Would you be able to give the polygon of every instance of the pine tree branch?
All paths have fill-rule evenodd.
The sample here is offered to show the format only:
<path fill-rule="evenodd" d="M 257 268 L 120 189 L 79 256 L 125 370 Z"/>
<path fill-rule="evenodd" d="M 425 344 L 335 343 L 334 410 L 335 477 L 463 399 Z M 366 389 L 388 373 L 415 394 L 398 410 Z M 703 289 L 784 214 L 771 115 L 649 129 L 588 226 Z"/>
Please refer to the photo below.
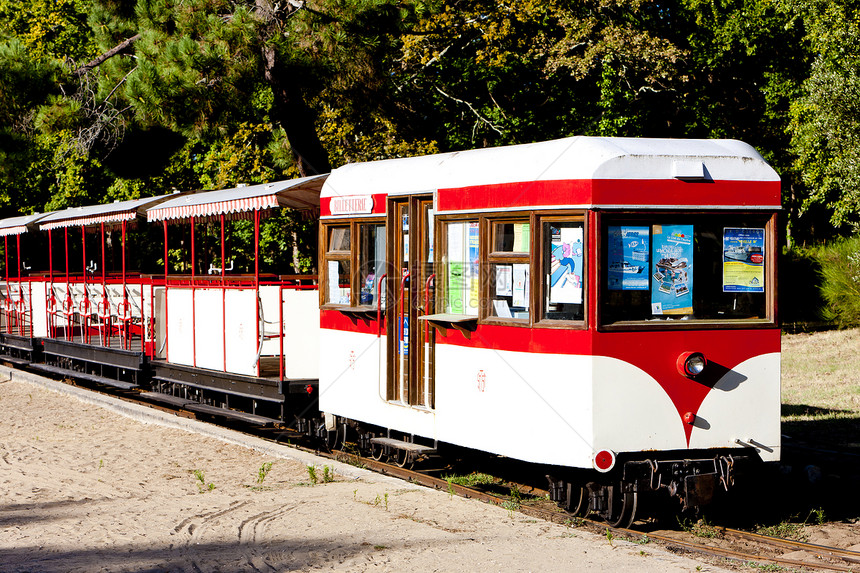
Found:
<path fill-rule="evenodd" d="M 138 33 L 122 42 L 96 58 L 74 70 L 73 73 L 76 76 L 80 76 L 90 70 L 98 66 L 106 60 L 128 48 L 132 44 L 142 36 Z"/>
<path fill-rule="evenodd" d="M 500 135 L 504 135 L 500 127 L 491 122 L 490 120 L 482 116 L 472 104 L 464 100 L 455 97 L 446 93 L 437 86 L 433 87 L 442 95 L 456 102 L 466 105 L 479 121 L 484 123 Z"/>

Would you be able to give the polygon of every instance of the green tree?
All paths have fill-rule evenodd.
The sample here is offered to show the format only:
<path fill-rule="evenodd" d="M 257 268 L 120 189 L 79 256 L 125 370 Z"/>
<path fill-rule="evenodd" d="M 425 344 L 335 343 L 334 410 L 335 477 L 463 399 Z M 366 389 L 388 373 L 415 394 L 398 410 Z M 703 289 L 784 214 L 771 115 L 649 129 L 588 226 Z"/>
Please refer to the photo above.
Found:
<path fill-rule="evenodd" d="M 808 79 L 803 83 L 803 94 L 793 104 L 791 110 L 791 149 L 796 155 L 796 168 L 806 186 L 801 212 L 814 214 L 822 209 L 830 219 L 823 236 L 839 229 L 857 231 L 860 226 L 860 106 L 860 24 L 857 17 L 860 3 L 848 1 L 827 2 L 811 1 L 799 1 L 788 4 L 802 15 L 816 56 Z"/>

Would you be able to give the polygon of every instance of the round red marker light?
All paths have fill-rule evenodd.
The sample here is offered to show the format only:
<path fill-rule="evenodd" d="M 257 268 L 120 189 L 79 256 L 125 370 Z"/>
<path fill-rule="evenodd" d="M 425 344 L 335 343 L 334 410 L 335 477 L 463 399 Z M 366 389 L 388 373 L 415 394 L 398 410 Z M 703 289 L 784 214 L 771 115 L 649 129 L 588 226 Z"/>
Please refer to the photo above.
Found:
<path fill-rule="evenodd" d="M 615 466 L 615 454 L 609 450 L 602 450 L 595 455 L 593 462 L 596 469 L 601 472 L 608 472 Z"/>
<path fill-rule="evenodd" d="M 306 392 L 309 394 L 313 393 L 313 386 L 311 385 L 307 385 L 306 388 Z"/>
<path fill-rule="evenodd" d="M 683 419 L 686 424 L 693 425 L 695 421 L 696 417 L 696 415 L 692 412 L 687 412 L 683 415 Z"/>

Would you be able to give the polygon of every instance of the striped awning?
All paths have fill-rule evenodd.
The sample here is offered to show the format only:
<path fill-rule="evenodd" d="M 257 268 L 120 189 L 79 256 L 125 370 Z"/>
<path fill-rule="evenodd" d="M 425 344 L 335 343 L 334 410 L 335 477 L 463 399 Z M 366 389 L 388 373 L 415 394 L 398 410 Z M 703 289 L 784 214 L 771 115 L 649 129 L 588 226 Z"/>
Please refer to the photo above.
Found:
<path fill-rule="evenodd" d="M 150 197 L 133 200 L 81 207 L 76 207 L 54 212 L 40 221 L 39 226 L 40 230 L 48 230 L 69 227 L 86 227 L 95 225 L 106 224 L 111 225 L 120 223 L 124 221 L 132 221 L 145 213 L 146 208 L 163 202 L 175 197 L 175 195 L 164 195 L 166 196 Z"/>
<path fill-rule="evenodd" d="M 25 233 L 38 221 L 51 213 L 45 213 L 14 217 L 0 220 L 0 237 L 18 235 Z"/>
<path fill-rule="evenodd" d="M 319 209 L 319 195 L 323 182 L 329 176 L 325 174 L 290 180 L 229 189 L 196 193 L 172 199 L 147 210 L 147 220 L 151 222 L 187 219 L 192 217 L 205 220 L 226 215 L 231 218 L 240 218 L 255 211 L 260 211 L 283 207 L 304 211 L 314 211 Z"/>

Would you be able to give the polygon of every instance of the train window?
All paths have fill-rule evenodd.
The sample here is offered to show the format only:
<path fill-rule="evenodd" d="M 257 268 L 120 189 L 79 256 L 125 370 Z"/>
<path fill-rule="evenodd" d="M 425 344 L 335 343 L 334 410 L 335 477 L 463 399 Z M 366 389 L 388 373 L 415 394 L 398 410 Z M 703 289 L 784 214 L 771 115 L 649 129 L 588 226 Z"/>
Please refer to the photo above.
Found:
<path fill-rule="evenodd" d="M 543 273 L 542 282 L 542 319 L 553 320 L 580 321 L 584 320 L 584 286 L 585 276 L 583 264 L 585 259 L 583 246 L 584 236 L 583 221 L 558 220 L 548 221 L 543 220 L 541 228 L 541 252 Z"/>
<path fill-rule="evenodd" d="M 490 225 L 493 250 L 487 257 L 488 283 L 489 293 L 485 299 L 492 302 L 487 308 L 487 316 L 502 319 L 528 322 L 530 315 L 530 291 L 531 275 L 530 271 L 531 229 L 528 219 L 511 221 L 493 221 Z"/>
<path fill-rule="evenodd" d="M 351 305 L 351 295 L 352 291 L 351 278 L 351 227 L 346 225 L 331 226 L 326 229 L 325 272 L 325 283 L 322 287 L 324 304 Z"/>
<path fill-rule="evenodd" d="M 328 261 L 327 272 L 328 279 L 326 287 L 327 293 L 326 302 L 332 304 L 349 305 L 351 292 L 350 277 L 350 261 L 346 260 L 334 261 Z"/>
<path fill-rule="evenodd" d="M 530 251 L 530 225 L 528 221 L 520 222 L 497 222 L 493 223 L 493 253 L 519 253 L 527 255 Z"/>
<path fill-rule="evenodd" d="M 359 301 L 359 305 L 376 305 L 378 293 L 378 281 L 384 272 L 386 256 L 386 228 L 384 223 L 359 224 L 359 250 L 358 257 Z"/>
<path fill-rule="evenodd" d="M 330 252 L 342 252 L 349 253 L 351 244 L 351 229 L 347 226 L 342 227 L 329 227 L 328 250 Z"/>
<path fill-rule="evenodd" d="M 744 323 L 756 321 L 771 323 L 774 317 L 772 286 L 774 223 L 769 215 L 739 214 L 665 214 L 647 217 L 603 217 L 601 228 L 601 324 L 605 326 L 632 324 L 681 324 L 677 321 Z"/>
<path fill-rule="evenodd" d="M 437 274 L 441 288 L 437 289 L 437 309 L 445 308 L 444 313 L 478 316 L 478 307 L 480 279 L 479 270 L 479 224 L 477 220 L 458 220 L 444 223 L 442 238 L 445 242 L 441 255 L 441 268 L 437 270 Z"/>

